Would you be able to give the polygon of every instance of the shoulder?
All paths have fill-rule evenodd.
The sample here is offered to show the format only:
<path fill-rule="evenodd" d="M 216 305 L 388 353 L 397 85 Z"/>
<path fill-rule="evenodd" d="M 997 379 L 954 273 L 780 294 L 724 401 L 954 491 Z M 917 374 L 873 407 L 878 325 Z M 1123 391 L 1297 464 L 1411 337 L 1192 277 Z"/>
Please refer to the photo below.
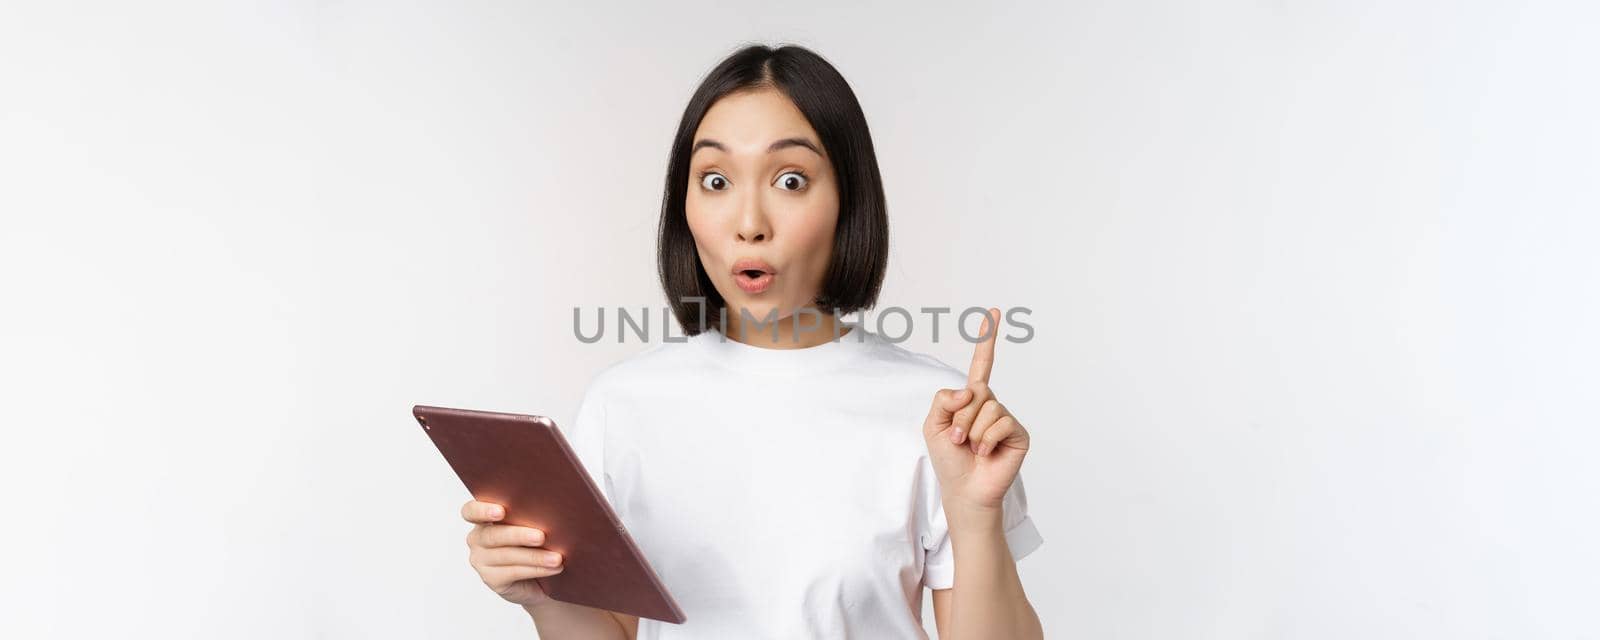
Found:
<path fill-rule="evenodd" d="M 663 379 L 678 378 L 693 374 L 692 368 L 699 359 L 689 342 L 657 342 L 635 353 L 606 365 L 591 376 L 586 393 L 595 396 L 609 396 L 621 391 L 659 384 Z"/>

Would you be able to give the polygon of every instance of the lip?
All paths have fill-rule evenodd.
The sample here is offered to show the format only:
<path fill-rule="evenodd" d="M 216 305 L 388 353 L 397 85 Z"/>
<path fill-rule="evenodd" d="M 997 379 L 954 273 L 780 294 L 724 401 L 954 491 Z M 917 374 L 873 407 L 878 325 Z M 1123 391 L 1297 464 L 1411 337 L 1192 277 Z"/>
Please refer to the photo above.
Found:
<path fill-rule="evenodd" d="M 736 261 L 731 269 L 736 283 L 743 291 L 753 294 L 760 293 L 768 288 L 777 274 L 773 268 L 763 260 L 752 258 L 744 258 Z M 748 271 L 755 271 L 759 273 L 753 277 L 744 273 Z"/>
<path fill-rule="evenodd" d="M 732 265 L 732 271 L 736 274 L 748 270 L 756 270 L 765 272 L 769 274 L 776 274 L 775 270 L 769 264 L 762 260 L 755 258 L 740 258 Z"/>

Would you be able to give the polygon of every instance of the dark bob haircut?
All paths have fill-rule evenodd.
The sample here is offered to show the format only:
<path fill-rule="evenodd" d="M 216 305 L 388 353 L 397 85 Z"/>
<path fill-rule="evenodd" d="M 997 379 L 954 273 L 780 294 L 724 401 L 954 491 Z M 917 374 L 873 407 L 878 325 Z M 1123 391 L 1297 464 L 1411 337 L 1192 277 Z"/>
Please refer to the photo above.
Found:
<path fill-rule="evenodd" d="M 686 216 L 685 203 L 689 187 L 690 153 L 695 131 L 713 104 L 727 94 L 771 87 L 788 96 L 818 134 L 838 182 L 839 210 L 831 259 L 820 291 L 811 304 L 819 310 L 843 315 L 875 306 L 887 266 L 888 228 L 885 195 L 866 119 L 856 97 L 842 75 L 820 55 L 799 46 L 772 47 L 753 45 L 740 49 L 721 62 L 704 78 L 687 105 L 674 138 L 669 161 L 657 238 L 659 277 L 676 320 L 686 335 L 695 335 L 720 324 L 726 302 L 716 290 L 699 259 Z"/>

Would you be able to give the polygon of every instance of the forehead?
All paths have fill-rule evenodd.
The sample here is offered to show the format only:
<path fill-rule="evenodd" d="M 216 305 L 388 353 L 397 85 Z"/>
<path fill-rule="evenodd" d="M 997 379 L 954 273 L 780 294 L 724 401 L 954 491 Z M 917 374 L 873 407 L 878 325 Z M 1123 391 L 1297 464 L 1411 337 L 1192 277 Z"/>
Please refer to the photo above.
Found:
<path fill-rule="evenodd" d="M 815 132 L 804 116 L 788 97 L 772 87 L 731 93 L 716 101 L 703 118 L 696 131 L 695 140 L 714 139 L 729 147 L 730 152 L 737 153 L 743 152 L 764 153 L 767 145 L 776 140 L 791 137 L 803 137 L 820 143 Z"/>

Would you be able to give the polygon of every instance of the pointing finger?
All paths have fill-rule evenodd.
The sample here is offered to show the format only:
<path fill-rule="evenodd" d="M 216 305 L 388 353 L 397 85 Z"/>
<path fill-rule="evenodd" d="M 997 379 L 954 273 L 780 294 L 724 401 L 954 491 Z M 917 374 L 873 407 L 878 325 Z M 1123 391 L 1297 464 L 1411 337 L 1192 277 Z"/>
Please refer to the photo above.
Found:
<path fill-rule="evenodd" d="M 976 344 L 969 371 L 969 383 L 976 382 L 988 383 L 993 363 L 995 343 L 998 333 L 998 321 L 999 309 L 991 307 L 987 311 L 985 318 L 980 328 L 980 341 Z"/>

